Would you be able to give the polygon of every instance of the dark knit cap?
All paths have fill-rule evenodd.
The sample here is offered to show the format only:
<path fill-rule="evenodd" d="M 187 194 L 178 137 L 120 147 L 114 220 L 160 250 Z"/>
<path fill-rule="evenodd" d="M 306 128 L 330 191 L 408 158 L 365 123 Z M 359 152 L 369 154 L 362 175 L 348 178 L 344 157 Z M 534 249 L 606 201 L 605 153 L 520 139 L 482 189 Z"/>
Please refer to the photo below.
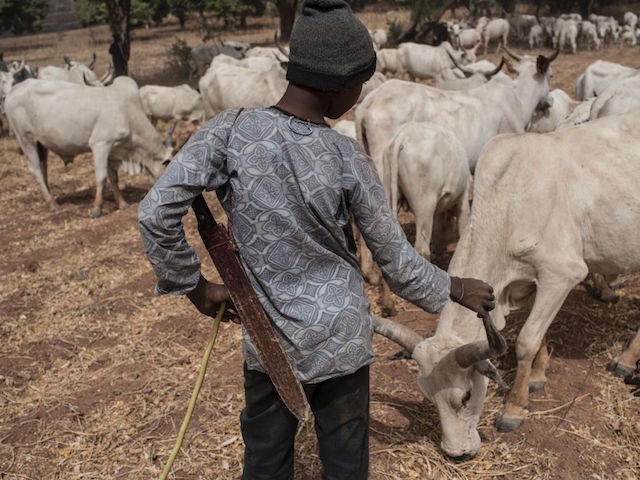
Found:
<path fill-rule="evenodd" d="M 292 83 L 323 91 L 342 91 L 366 82 L 375 72 L 376 58 L 371 38 L 367 29 L 355 16 L 347 3 L 343 0 L 305 0 L 302 7 L 302 12 L 295 25 L 290 40 L 290 52 L 287 79 Z"/>

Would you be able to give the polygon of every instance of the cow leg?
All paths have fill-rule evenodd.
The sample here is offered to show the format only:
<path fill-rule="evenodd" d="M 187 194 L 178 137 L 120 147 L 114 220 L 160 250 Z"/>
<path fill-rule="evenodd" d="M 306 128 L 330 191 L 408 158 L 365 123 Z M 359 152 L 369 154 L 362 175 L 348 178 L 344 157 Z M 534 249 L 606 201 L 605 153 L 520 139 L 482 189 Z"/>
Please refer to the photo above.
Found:
<path fill-rule="evenodd" d="M 501 432 L 513 431 L 519 427 L 524 419 L 526 406 L 528 402 L 529 386 L 534 358 L 541 348 L 543 339 L 550 324 L 561 307 L 570 291 L 587 273 L 587 266 L 582 264 L 585 271 L 583 276 L 549 276 L 540 280 L 532 310 L 517 338 L 516 348 L 517 364 L 517 370 L 514 384 L 507 396 L 503 412 L 496 420 L 496 428 Z"/>
<path fill-rule="evenodd" d="M 41 144 L 26 144 L 21 146 L 24 153 L 27 158 L 27 164 L 30 171 L 38 183 L 45 198 L 45 199 L 52 211 L 57 212 L 59 207 L 52 195 L 50 191 L 48 183 L 47 160 L 48 152 Z"/>
<path fill-rule="evenodd" d="M 365 241 L 357 228 L 355 228 L 361 267 L 363 275 L 366 281 L 372 285 L 379 285 L 381 281 L 381 276 L 378 269 L 373 260 L 372 254 L 367 247 Z"/>
<path fill-rule="evenodd" d="M 471 181 L 470 181 L 468 186 L 463 195 L 459 200 L 458 209 L 459 212 L 458 217 L 458 236 L 462 237 L 468 223 L 470 215 L 470 203 L 469 199 L 470 195 Z"/>
<path fill-rule="evenodd" d="M 529 392 L 534 392 L 543 388 L 547 381 L 546 372 L 549 360 L 549 355 L 546 342 L 546 335 L 542 341 L 540 348 L 533 361 L 531 374 L 529 381 Z"/>
<path fill-rule="evenodd" d="M 386 282 L 382 279 L 381 291 L 381 295 L 379 301 L 379 305 L 381 308 L 381 313 L 383 317 L 392 316 L 396 314 L 395 303 L 390 289 Z"/>
<path fill-rule="evenodd" d="M 108 159 L 111 148 L 111 145 L 104 142 L 100 142 L 91 146 L 92 151 L 94 158 L 94 164 L 96 180 L 96 191 L 93 208 L 91 212 L 91 218 L 100 218 L 102 211 L 104 187 L 108 174 Z"/>
<path fill-rule="evenodd" d="M 608 370 L 612 371 L 615 376 L 624 377 L 633 373 L 636 367 L 636 363 L 640 360 L 640 331 L 639 329 L 634 338 L 629 346 L 621 356 L 611 362 L 608 367 Z"/>
<path fill-rule="evenodd" d="M 116 201 L 119 209 L 126 209 L 129 205 L 123 197 L 118 185 L 118 174 L 116 170 L 110 162 L 108 165 L 107 173 L 114 195 Z"/>
<path fill-rule="evenodd" d="M 606 303 L 616 303 L 619 299 L 609 284 L 607 280 L 604 275 L 596 273 L 591 273 L 590 275 L 593 282 L 594 290 L 593 296 L 597 299 Z"/>
<path fill-rule="evenodd" d="M 415 217 L 416 233 L 415 248 L 418 253 L 425 258 L 431 259 L 431 250 L 430 246 L 435 219 L 437 203 L 438 199 L 425 197 L 410 205 L 411 210 L 414 212 Z"/>

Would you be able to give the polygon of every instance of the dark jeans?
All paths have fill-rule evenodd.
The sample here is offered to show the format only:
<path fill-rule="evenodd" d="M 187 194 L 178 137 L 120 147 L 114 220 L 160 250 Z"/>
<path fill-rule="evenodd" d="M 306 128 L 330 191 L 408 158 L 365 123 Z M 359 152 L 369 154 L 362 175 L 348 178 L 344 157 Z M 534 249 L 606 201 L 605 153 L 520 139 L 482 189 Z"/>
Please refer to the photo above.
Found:
<path fill-rule="evenodd" d="M 353 374 L 303 386 L 315 418 L 315 428 L 319 445 L 319 452 L 323 467 L 322 480 L 366 480 L 368 476 L 369 446 L 369 367 L 365 366 Z M 283 404 L 268 375 L 248 369 L 244 365 L 246 406 L 242 412 L 240 419 L 245 448 L 243 480 L 292 480 L 294 476 L 294 439 L 298 422 Z"/>

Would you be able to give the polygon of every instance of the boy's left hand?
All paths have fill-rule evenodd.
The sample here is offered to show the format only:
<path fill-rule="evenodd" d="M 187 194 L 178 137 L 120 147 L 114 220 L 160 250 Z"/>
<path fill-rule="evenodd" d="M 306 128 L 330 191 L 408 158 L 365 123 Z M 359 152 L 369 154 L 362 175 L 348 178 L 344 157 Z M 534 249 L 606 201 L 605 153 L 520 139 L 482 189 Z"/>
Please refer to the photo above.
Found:
<path fill-rule="evenodd" d="M 219 307 L 222 302 L 226 302 L 225 312 L 223 316 L 223 321 L 227 321 L 231 320 L 236 323 L 240 323 L 239 319 L 234 311 L 232 302 L 227 288 L 221 284 L 215 284 L 207 281 L 205 277 L 201 276 L 196 288 L 187 293 L 187 297 L 202 314 L 215 318 L 217 314 Z"/>

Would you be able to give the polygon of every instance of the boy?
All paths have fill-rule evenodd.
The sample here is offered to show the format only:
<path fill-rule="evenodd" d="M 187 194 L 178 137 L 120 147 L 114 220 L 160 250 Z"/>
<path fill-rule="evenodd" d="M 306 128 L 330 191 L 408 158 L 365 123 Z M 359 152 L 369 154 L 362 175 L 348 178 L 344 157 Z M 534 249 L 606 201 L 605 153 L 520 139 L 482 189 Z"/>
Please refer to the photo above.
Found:
<path fill-rule="evenodd" d="M 494 304 L 491 287 L 478 280 L 452 278 L 417 254 L 409 243 L 389 206 L 372 160 L 364 154 L 356 142 L 333 131 L 323 118 L 338 118 L 357 102 L 363 83 L 375 72 L 375 53 L 367 30 L 343 0 L 306 0 L 292 34 L 287 77 L 290 83 L 280 102 L 271 108 L 224 111 L 208 122 L 186 144 L 139 206 L 140 227 L 148 256 L 159 279 L 156 293 L 186 294 L 200 312 L 214 316 L 219 303 L 229 299 L 225 286 L 211 284 L 201 275 L 198 257 L 185 241 L 181 220 L 195 196 L 204 189 L 216 191 L 229 217 L 242 264 L 283 345 L 307 395 L 314 414 L 324 480 L 368 478 L 369 365 L 374 360 L 369 309 L 350 224 L 352 215 L 392 291 L 430 312 L 441 311 L 449 297 L 485 316 Z M 245 449 L 243 480 L 287 480 L 293 478 L 293 446 L 297 420 L 285 407 L 260 364 L 255 348 L 245 332 L 243 344 L 246 406 L 240 416 Z"/>

